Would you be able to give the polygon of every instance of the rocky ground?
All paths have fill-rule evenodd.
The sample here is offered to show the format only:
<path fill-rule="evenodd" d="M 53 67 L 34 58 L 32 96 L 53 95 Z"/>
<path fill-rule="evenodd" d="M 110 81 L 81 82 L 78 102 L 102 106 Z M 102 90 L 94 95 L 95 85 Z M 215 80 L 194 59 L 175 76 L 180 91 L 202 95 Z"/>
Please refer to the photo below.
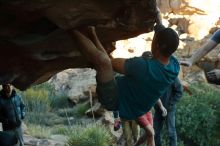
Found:
<path fill-rule="evenodd" d="M 25 146 L 64 146 L 66 138 L 62 135 L 52 135 L 50 140 L 46 139 L 38 139 L 28 135 L 24 135 Z"/>

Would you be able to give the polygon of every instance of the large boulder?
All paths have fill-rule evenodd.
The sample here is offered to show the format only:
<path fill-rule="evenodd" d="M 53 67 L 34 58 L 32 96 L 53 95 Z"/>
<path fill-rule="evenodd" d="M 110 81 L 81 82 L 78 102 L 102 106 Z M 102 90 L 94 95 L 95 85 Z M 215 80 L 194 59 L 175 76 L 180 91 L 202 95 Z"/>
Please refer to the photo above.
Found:
<path fill-rule="evenodd" d="M 96 83 L 95 78 L 95 74 L 96 74 L 95 70 L 89 69 L 90 68 L 86 68 L 82 69 L 69 69 L 62 71 L 62 72 L 55 75 L 47 82 L 54 87 L 55 91 L 56 94 L 59 95 L 67 96 L 70 100 L 71 101 L 76 104 L 77 103 L 81 101 L 85 101 L 85 100 L 89 99 L 89 92 L 90 90 L 93 94 L 92 97 L 95 97 L 94 92 L 95 87 L 93 87 Z M 91 87 L 93 89 L 88 89 Z"/>
<path fill-rule="evenodd" d="M 139 1 L 133 0 L 81 0 L 18 0 L 8 1 L 2 0 L 0 3 L 0 46 L 1 50 L 0 57 L 0 84 L 11 82 L 16 87 L 23 90 L 32 85 L 44 82 L 56 73 L 69 68 L 81 68 L 88 67 L 88 64 L 85 58 L 81 54 L 75 43 L 67 32 L 68 30 L 80 28 L 82 30 L 86 27 L 92 25 L 96 26 L 97 34 L 104 46 L 111 50 L 106 50 L 110 53 L 114 47 L 110 44 L 118 40 L 129 38 L 151 31 L 154 24 L 157 13 L 155 0 L 143 0 Z"/>
<path fill-rule="evenodd" d="M 208 34 L 210 29 L 214 26 L 219 24 L 219 14 L 214 10 L 218 10 L 220 7 L 220 2 L 215 0 L 163 0 L 157 0 L 158 5 L 163 13 L 166 14 L 170 14 L 166 17 L 170 17 L 169 18 L 178 25 L 179 29 L 180 29 L 181 33 L 188 33 L 193 37 L 198 40 L 199 39 L 201 39 Z"/>
<path fill-rule="evenodd" d="M 195 65 L 196 66 L 192 66 L 191 69 L 192 70 L 185 69 L 187 68 L 183 69 L 184 79 L 186 81 L 189 83 L 205 82 L 207 82 L 206 76 L 204 70 L 203 70 Z"/>

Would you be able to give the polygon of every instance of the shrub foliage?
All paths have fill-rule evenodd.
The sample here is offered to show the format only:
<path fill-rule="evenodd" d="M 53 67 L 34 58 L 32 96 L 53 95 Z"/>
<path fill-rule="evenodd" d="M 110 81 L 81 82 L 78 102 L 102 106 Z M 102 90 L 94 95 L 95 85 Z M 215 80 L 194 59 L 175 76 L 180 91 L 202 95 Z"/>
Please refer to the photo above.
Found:
<path fill-rule="evenodd" d="M 83 126 L 77 125 L 71 128 L 70 133 L 70 137 L 67 142 L 67 146 L 107 146 L 111 145 L 112 140 L 109 131 L 104 126 L 95 124 L 90 124 L 86 126 Z"/>
<path fill-rule="evenodd" d="M 201 84 L 195 84 L 191 86 L 191 89 L 193 93 L 192 97 L 185 93 L 177 108 L 177 123 L 178 133 L 180 136 L 184 141 L 185 142 L 189 142 L 194 145 L 201 146 L 215 146 L 220 145 L 220 92 L 218 88 L 217 90 L 214 86 L 205 83 Z"/>

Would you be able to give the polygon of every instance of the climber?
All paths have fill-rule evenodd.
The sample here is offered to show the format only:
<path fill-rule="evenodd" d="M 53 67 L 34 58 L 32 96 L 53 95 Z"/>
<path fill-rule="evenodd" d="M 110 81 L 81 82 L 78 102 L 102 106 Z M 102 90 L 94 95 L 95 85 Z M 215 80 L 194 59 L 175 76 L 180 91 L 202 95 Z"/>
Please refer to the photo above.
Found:
<path fill-rule="evenodd" d="M 109 110 L 119 110 L 120 117 L 127 120 L 136 120 L 137 122 L 145 131 L 147 133 L 146 123 L 142 117 L 144 115 L 152 108 L 157 101 L 167 89 L 167 87 L 173 83 L 178 75 L 180 67 L 178 62 L 176 58 L 172 55 L 176 50 L 179 44 L 179 38 L 177 34 L 173 29 L 169 28 L 165 28 L 160 22 L 161 21 L 156 21 L 155 32 L 153 39 L 151 50 L 153 57 L 150 59 L 145 59 L 142 57 L 136 57 L 128 59 L 118 58 L 110 59 L 108 55 L 99 40 L 96 34 L 94 27 L 90 27 L 87 33 L 82 33 L 76 30 L 70 30 L 69 34 L 78 45 L 81 50 L 80 50 L 83 54 L 88 60 L 93 65 L 97 72 L 96 76 L 97 84 L 97 92 L 99 100 L 104 107 Z M 124 75 L 116 78 L 114 78 L 113 69 L 118 72 Z"/>

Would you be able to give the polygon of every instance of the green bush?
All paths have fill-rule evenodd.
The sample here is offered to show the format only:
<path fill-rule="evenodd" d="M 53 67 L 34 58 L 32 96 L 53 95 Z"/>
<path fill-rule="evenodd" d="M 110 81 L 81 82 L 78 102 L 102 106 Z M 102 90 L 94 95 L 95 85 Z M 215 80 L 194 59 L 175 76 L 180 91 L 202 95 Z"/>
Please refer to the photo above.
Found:
<path fill-rule="evenodd" d="M 42 89 L 31 88 L 23 92 L 21 92 L 21 95 L 23 99 L 26 106 L 26 111 L 29 112 L 33 112 L 31 111 L 38 112 L 47 112 L 51 110 L 49 100 L 49 94 L 48 90 Z"/>
<path fill-rule="evenodd" d="M 104 126 L 95 124 L 91 124 L 84 127 L 79 125 L 75 126 L 70 129 L 70 133 L 67 135 L 71 135 L 70 136 L 68 140 L 66 145 L 69 146 L 107 146 L 111 145 L 112 141 L 112 138 L 109 132 Z"/>
<path fill-rule="evenodd" d="M 89 105 L 89 103 L 80 103 L 78 104 L 74 107 L 73 108 L 69 108 L 59 109 L 58 111 L 58 115 L 62 117 L 75 117 L 79 118 L 84 116 L 86 111 L 90 108 Z"/>
<path fill-rule="evenodd" d="M 75 116 L 80 117 L 84 116 L 86 111 L 90 108 L 89 103 L 79 103 L 81 104 L 77 104 L 74 108 L 74 114 Z"/>
<path fill-rule="evenodd" d="M 56 110 L 57 109 L 63 108 L 67 108 L 69 106 L 68 103 L 68 97 L 66 96 L 61 96 L 53 95 L 53 94 L 49 96 L 50 104 L 51 107 Z"/>
<path fill-rule="evenodd" d="M 192 97 L 185 93 L 177 108 L 177 114 L 176 118 L 177 122 L 178 133 L 184 142 L 189 142 L 193 144 L 193 145 L 202 146 L 215 146 L 220 145 L 220 110 L 220 91 L 214 87 L 210 85 L 204 83 L 202 84 L 196 84 L 192 85 L 191 90 L 193 93 Z"/>
<path fill-rule="evenodd" d="M 57 114 L 49 112 L 41 112 L 43 113 L 35 112 L 29 112 L 26 114 L 25 121 L 26 123 L 39 125 L 46 126 L 51 126 L 59 124 L 64 124 L 64 122 L 65 122 L 63 118 L 58 116 Z"/>
<path fill-rule="evenodd" d="M 46 138 L 46 139 L 50 138 L 51 134 L 51 128 L 44 126 L 34 125 L 30 124 L 29 126 L 28 124 L 28 131 L 31 136 L 42 139 Z"/>
<path fill-rule="evenodd" d="M 67 135 L 68 135 L 69 127 L 62 125 L 57 125 L 59 126 L 54 126 L 52 132 L 52 134 Z"/>
<path fill-rule="evenodd" d="M 74 108 L 66 108 L 62 109 L 59 109 L 57 112 L 58 115 L 62 117 L 75 117 L 75 112 Z"/>
<path fill-rule="evenodd" d="M 53 87 L 47 83 L 44 83 L 33 87 L 23 92 L 20 92 L 20 93 L 23 98 L 27 108 L 27 111 L 31 111 L 46 112 L 50 111 L 51 109 L 55 109 L 68 107 L 68 101 L 66 96 L 59 95 L 59 96 L 55 94 L 55 91 Z"/>
<path fill-rule="evenodd" d="M 67 96 L 61 95 L 57 95 L 55 90 L 54 87 L 47 83 L 45 83 L 38 85 L 34 86 L 26 91 L 25 92 L 21 92 L 22 96 L 27 97 L 24 99 L 29 98 L 27 99 L 32 100 L 34 101 L 39 100 L 39 102 L 37 103 L 41 104 L 41 102 L 40 101 L 45 101 L 44 105 L 45 104 L 51 108 L 52 109 L 64 108 L 68 107 L 68 100 Z M 33 109 L 35 108 L 34 106 Z M 40 100 L 39 99 L 40 97 Z"/>
<path fill-rule="evenodd" d="M 162 145 L 165 146 L 169 146 L 169 144 L 170 140 L 169 142 L 170 138 L 169 140 L 168 130 L 166 125 L 165 122 L 161 133 L 162 138 L 161 136 L 162 141 Z M 177 138 L 177 146 L 184 146 L 184 144 L 182 140 L 178 137 Z"/>
<path fill-rule="evenodd" d="M 63 134 L 69 137 L 69 142 L 65 145 L 70 146 L 108 146 L 112 142 L 110 134 L 108 130 L 104 127 L 100 125 L 94 125 L 84 124 L 88 126 L 82 126 L 82 122 L 79 118 L 85 115 L 85 113 L 89 108 L 89 103 L 84 103 L 78 104 L 72 108 L 64 108 L 68 106 L 68 102 L 67 97 L 63 96 L 56 96 L 53 88 L 46 84 L 33 87 L 24 92 L 20 92 L 21 96 L 22 96 L 26 106 L 26 111 L 27 111 L 26 115 L 25 122 L 28 126 L 29 132 L 32 136 L 39 138 L 49 138 L 53 134 Z M 53 126 L 56 125 L 56 126 L 52 128 L 47 127 L 49 126 Z M 73 127 L 67 127 L 73 125 L 77 125 Z M 56 114 L 55 111 L 59 111 Z M 76 124 L 80 122 L 81 124 Z"/>

